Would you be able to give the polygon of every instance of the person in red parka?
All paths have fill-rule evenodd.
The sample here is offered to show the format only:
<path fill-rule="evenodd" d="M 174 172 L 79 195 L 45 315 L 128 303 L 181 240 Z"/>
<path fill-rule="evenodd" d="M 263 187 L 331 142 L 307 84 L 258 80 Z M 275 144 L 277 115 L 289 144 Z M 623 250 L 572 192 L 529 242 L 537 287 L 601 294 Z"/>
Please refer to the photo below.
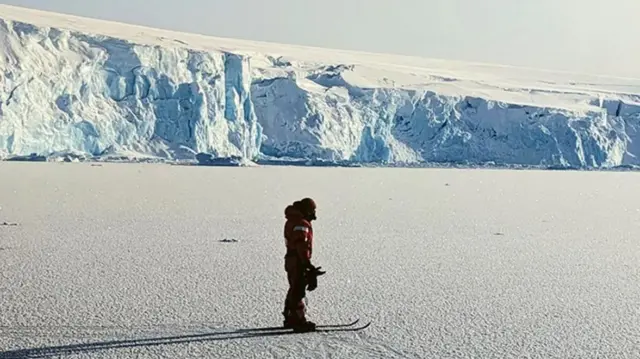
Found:
<path fill-rule="evenodd" d="M 297 331 L 315 331 L 316 324 L 305 318 L 305 306 L 303 300 L 306 295 L 306 290 L 314 290 L 317 285 L 317 275 L 325 274 L 311 264 L 313 245 L 313 230 L 311 222 L 316 219 L 316 204 L 311 198 L 305 198 L 286 207 L 285 212 L 286 222 L 284 226 L 284 234 L 287 251 L 285 257 L 285 271 L 287 272 L 289 287 L 286 297 L 284 312 L 284 327 L 293 329 Z"/>

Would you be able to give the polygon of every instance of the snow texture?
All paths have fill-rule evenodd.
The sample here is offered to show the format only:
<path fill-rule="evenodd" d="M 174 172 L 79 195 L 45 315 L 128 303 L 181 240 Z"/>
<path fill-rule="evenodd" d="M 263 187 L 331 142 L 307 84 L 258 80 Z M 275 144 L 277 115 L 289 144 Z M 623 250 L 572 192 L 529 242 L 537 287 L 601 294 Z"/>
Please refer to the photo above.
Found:
<path fill-rule="evenodd" d="M 87 163 L 34 163 L 0 162 L 0 220 L 20 225 L 0 227 L 0 358 L 333 358 L 356 359 L 432 358 L 535 359 L 597 358 L 640 358 L 640 252 L 637 239 L 639 194 L 637 173 L 604 172 L 407 169 L 288 168 L 280 167 L 234 168 L 187 166 L 103 164 L 96 168 Z M 374 325 L 359 333 L 313 334 L 261 338 L 219 334 L 237 329 L 280 325 L 286 285 L 282 231 L 285 205 L 308 195 L 318 201 L 318 221 L 314 222 L 314 263 L 326 270 L 317 290 L 308 294 L 309 317 L 319 323 L 344 322 L 358 316 Z"/>
<path fill-rule="evenodd" d="M 196 153 L 219 157 L 242 157 L 252 161 L 325 161 L 337 163 L 372 163 L 384 165 L 412 165 L 426 163 L 452 163 L 594 168 L 640 165 L 640 80 L 554 72 L 499 66 L 312 48 L 215 38 L 148 28 L 0 5 L 0 156 L 43 156 L 71 152 L 80 157 L 153 158 L 196 161 Z"/>

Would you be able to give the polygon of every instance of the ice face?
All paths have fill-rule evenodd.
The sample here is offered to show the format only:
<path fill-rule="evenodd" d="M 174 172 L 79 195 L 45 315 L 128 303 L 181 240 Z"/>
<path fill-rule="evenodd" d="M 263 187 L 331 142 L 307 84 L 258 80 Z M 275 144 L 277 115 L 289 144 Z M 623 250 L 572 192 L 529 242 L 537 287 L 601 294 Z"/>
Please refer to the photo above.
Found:
<path fill-rule="evenodd" d="M 551 166 L 593 168 L 638 164 L 636 139 L 640 122 L 640 81 L 631 79 L 616 79 L 493 66 L 327 50 L 204 37 L 0 5 L 0 67 L 0 153 L 1 157 L 71 153 L 87 156 L 114 156 L 177 159 L 195 159 L 198 152 L 214 157 L 239 157 L 250 160 L 318 160 L 357 163 L 397 164 L 444 163 Z"/>

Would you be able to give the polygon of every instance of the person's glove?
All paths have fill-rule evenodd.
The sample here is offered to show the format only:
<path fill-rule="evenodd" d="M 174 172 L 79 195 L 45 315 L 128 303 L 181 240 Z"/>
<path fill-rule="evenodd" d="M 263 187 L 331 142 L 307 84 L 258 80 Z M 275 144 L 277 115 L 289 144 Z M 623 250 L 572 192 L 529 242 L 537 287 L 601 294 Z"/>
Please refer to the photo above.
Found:
<path fill-rule="evenodd" d="M 308 291 L 312 291 L 316 289 L 318 285 L 317 281 L 317 277 L 325 274 L 326 272 L 321 270 L 320 271 L 321 267 L 315 267 L 311 265 L 310 264 L 310 268 L 308 269 L 306 274 L 307 278 L 307 289 Z"/>

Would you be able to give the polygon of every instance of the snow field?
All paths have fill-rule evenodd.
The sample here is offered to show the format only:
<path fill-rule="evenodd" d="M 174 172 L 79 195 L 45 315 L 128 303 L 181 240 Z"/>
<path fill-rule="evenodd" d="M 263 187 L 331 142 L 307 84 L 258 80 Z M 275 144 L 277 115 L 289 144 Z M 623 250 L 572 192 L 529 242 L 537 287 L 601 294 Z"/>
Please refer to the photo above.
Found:
<path fill-rule="evenodd" d="M 639 266 L 637 173 L 620 173 L 471 170 L 288 168 L 271 167 L 239 168 L 188 167 L 145 164 L 69 164 L 4 162 L 0 164 L 0 222 L 16 222 L 18 226 L 0 227 L 0 358 L 54 357 L 75 358 L 157 358 L 161 357 L 260 358 L 632 358 L 640 356 Z M 316 291 L 309 294 L 310 318 L 320 323 L 349 321 L 357 316 L 375 323 L 364 332 L 220 340 L 216 336 L 187 337 L 221 331 L 280 324 L 286 281 L 283 270 L 283 211 L 288 202 L 310 195 L 319 203 L 314 262 L 327 270 Z M 45 352 L 36 348 L 75 345 L 86 349 L 69 356 L 54 349 Z M 129 341 L 124 347 L 96 350 L 96 342 Z M 158 345 L 134 344 L 154 337 Z M 165 337 L 184 338 L 172 345 Z M 237 238 L 237 243 L 223 243 L 223 238 Z"/>

